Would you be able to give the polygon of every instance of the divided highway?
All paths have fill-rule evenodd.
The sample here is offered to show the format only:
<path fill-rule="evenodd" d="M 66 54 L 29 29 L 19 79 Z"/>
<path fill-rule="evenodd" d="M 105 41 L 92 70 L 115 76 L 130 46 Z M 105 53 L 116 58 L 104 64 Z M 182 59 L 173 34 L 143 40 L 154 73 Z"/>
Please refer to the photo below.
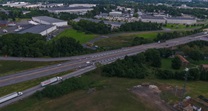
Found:
<path fill-rule="evenodd" d="M 35 69 L 21 72 L 1 77 L 0 78 L 0 87 L 1 87 L 25 81 L 30 80 L 37 78 L 62 72 L 74 69 L 79 69 L 86 66 L 91 65 L 96 62 L 104 63 L 106 64 L 116 60 L 117 59 L 121 59 L 125 57 L 126 56 L 134 55 L 142 52 L 148 49 L 155 48 L 166 48 L 175 46 L 198 40 L 208 40 L 206 35 L 205 35 L 201 33 L 195 35 L 169 40 L 165 41 L 167 42 L 159 43 L 153 43 L 136 46 L 132 47 L 124 48 L 116 50 L 109 51 L 91 54 L 79 56 L 70 57 L 56 58 L 6 58 L 4 57 L 0 58 L 0 60 L 8 60 L 37 61 L 55 61 L 70 60 L 70 61 L 62 63 L 62 64 L 53 65 Z M 90 61 L 90 64 L 86 62 Z"/>
<path fill-rule="evenodd" d="M 33 94 L 37 91 L 39 91 L 45 88 L 40 86 L 42 85 L 38 85 L 36 86 L 35 86 L 29 89 L 22 91 L 23 93 L 24 94 L 15 98 L 0 104 L 0 108 L 10 104 L 17 101 L 21 100 Z M 96 67 L 93 65 L 86 67 L 82 69 L 76 71 L 63 76 L 62 75 L 63 80 L 70 78 L 79 76 L 85 73 L 95 69 Z M 55 83 L 53 84 L 58 84 L 60 81 Z"/>

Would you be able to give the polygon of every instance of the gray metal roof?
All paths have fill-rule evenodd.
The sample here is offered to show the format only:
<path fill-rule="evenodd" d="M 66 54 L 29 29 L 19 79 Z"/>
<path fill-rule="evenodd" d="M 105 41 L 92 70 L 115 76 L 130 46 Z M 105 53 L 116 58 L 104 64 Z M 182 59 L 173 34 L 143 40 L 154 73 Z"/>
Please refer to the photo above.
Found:
<path fill-rule="evenodd" d="M 178 17 L 168 17 L 165 19 L 178 20 L 197 20 L 194 18 L 190 18 Z"/>
<path fill-rule="evenodd" d="M 164 17 L 160 17 L 150 16 L 141 16 L 142 19 L 164 19 Z"/>
<path fill-rule="evenodd" d="M 44 31 L 52 27 L 55 27 L 52 25 L 36 25 L 38 26 L 34 26 L 32 27 L 19 32 L 21 34 L 26 33 L 30 33 L 39 34 Z"/>
<path fill-rule="evenodd" d="M 38 16 L 34 17 L 31 18 L 41 19 L 39 20 L 43 21 L 46 21 L 50 23 L 62 22 L 66 22 L 66 21 L 54 18 L 46 16 Z"/>
<path fill-rule="evenodd" d="M 53 11 L 58 10 L 73 10 L 78 9 L 76 10 L 81 9 L 94 9 L 89 7 L 84 7 L 78 6 L 80 7 L 58 7 L 48 8 L 44 8 L 45 10 L 49 10 Z"/>
<path fill-rule="evenodd" d="M 94 19 L 86 18 L 78 18 L 73 20 L 76 22 L 79 22 L 81 20 L 87 20 L 92 22 L 96 22 L 97 23 L 101 21 L 101 20 Z M 120 22 L 106 21 L 102 21 L 106 24 L 117 25 L 121 25 L 125 23 L 126 22 Z"/>

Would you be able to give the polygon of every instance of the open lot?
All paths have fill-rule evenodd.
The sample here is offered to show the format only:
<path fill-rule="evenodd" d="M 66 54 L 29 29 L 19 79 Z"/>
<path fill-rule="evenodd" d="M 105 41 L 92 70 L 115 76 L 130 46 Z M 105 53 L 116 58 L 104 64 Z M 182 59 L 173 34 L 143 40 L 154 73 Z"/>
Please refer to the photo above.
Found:
<path fill-rule="evenodd" d="M 126 47 L 131 46 L 132 42 L 135 37 L 141 37 L 147 39 L 152 40 L 157 37 L 158 32 L 142 32 L 138 34 L 128 35 L 113 37 L 103 39 L 94 43 L 94 44 L 99 46 L 100 47 L 109 47 L 114 49 L 117 48 Z"/>
<path fill-rule="evenodd" d="M 84 32 L 80 32 L 76 30 L 72 29 L 66 29 L 66 30 L 57 35 L 58 36 L 54 38 L 56 39 L 63 36 L 69 37 L 73 38 L 78 41 L 82 44 L 83 43 L 85 43 L 95 38 L 97 36 L 93 34 L 85 34 Z"/>
<path fill-rule="evenodd" d="M 134 86 L 146 82 L 159 86 L 161 85 L 170 86 L 182 88 L 184 81 L 170 80 L 147 79 L 134 79 L 118 78 L 114 77 L 112 78 L 104 77 L 100 76 L 100 72 L 99 69 L 96 70 L 86 75 L 82 75 L 88 79 L 94 82 L 94 86 L 95 90 L 93 92 L 89 92 L 89 89 L 83 90 L 74 91 L 64 96 L 54 99 L 49 99 L 47 98 L 39 100 L 34 97 L 30 97 L 21 101 L 4 108 L 0 109 L 0 111 L 58 111 L 95 111 L 158 111 L 157 107 L 148 103 L 148 101 L 141 101 L 141 97 L 135 94 L 128 90 Z M 187 86 L 187 94 L 194 98 L 202 94 L 206 97 L 208 97 L 208 87 L 207 89 L 208 82 L 198 81 L 188 81 Z M 157 95 L 155 98 L 160 99 Z M 170 99 L 172 98 L 167 98 Z"/>
<path fill-rule="evenodd" d="M 148 104 L 152 106 L 156 109 L 162 111 L 171 111 L 172 108 L 168 105 L 160 98 L 160 94 L 161 92 L 156 85 L 157 88 L 153 89 L 154 88 L 149 88 L 149 86 L 139 86 L 141 87 L 133 88 L 130 90 L 139 97 L 142 102 Z"/>

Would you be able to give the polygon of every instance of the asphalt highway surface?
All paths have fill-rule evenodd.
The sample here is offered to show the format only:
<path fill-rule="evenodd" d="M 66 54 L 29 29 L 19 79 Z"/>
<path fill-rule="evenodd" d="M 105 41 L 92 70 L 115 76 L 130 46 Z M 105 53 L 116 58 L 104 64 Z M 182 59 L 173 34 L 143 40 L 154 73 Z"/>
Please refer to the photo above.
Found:
<path fill-rule="evenodd" d="M 124 48 L 116 50 L 114 50 L 103 52 L 91 54 L 79 56 L 69 57 L 60 58 L 56 58 L 42 59 L 43 60 L 70 60 L 70 61 L 55 65 L 48 66 L 40 68 L 29 70 L 13 74 L 12 74 L 6 76 L 0 77 L 0 87 L 6 86 L 9 85 L 14 84 L 25 81 L 31 80 L 37 78 L 62 72 L 74 69 L 78 69 L 92 64 L 96 62 L 105 63 L 110 63 L 115 60 L 120 58 L 121 59 L 125 57 L 125 56 L 129 56 L 137 54 L 141 52 L 143 52 L 148 49 L 155 48 L 166 48 L 175 46 L 187 43 L 192 41 L 201 40 L 207 40 L 207 35 L 202 34 L 204 33 L 201 33 L 197 34 L 190 36 L 168 40 L 166 42 L 160 43 L 153 43 L 147 44 L 131 47 Z M 36 59 L 30 58 L 23 58 L 25 59 L 38 60 L 35 58 Z M 19 58 L 15 58 L 16 60 L 21 59 Z M 89 62 L 91 63 L 86 63 Z"/>
<path fill-rule="evenodd" d="M 33 94 L 37 91 L 39 91 L 45 88 L 40 86 L 42 85 L 38 85 L 36 86 L 35 86 L 29 89 L 22 91 L 23 93 L 24 94 L 15 98 L 0 104 L 0 108 L 10 104 L 14 102 L 19 101 Z M 89 71 L 94 70 L 96 67 L 93 65 L 89 65 L 91 66 L 88 66 L 84 68 L 80 69 L 76 71 L 63 76 L 62 75 L 63 80 L 74 77 L 80 76 L 85 73 Z M 58 82 L 62 82 L 60 81 L 55 83 L 54 84 L 60 83 Z"/>

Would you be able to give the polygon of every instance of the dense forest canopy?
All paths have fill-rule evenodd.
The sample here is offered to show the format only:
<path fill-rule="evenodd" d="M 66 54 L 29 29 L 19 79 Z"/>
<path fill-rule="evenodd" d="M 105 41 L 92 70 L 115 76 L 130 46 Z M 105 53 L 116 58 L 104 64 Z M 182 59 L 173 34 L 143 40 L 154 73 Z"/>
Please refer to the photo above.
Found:
<path fill-rule="evenodd" d="M 69 56 L 83 54 L 89 52 L 89 50 L 83 48 L 81 44 L 79 42 L 72 38 L 66 37 L 62 37 L 58 39 L 54 40 L 46 41 L 46 39 L 45 37 L 38 34 L 35 34 L 27 33 L 25 34 L 10 34 L 4 35 L 0 37 L 0 55 L 8 56 L 23 57 L 43 57 L 45 56 L 54 57 Z"/>

